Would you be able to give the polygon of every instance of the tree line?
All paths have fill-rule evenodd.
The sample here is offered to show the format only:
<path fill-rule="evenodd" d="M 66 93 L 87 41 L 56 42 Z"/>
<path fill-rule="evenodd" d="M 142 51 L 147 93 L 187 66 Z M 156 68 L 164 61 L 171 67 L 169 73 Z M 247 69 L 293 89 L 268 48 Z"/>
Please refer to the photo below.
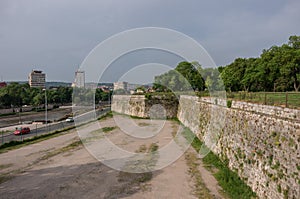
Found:
<path fill-rule="evenodd" d="M 202 68 L 200 64 L 196 62 L 181 62 L 175 69 L 161 75 L 155 77 L 154 86 L 158 92 L 168 90 L 176 91 L 191 90 L 196 91 L 213 90 L 240 91 L 251 91 L 255 92 L 262 91 L 294 91 L 298 92 L 300 88 L 300 36 L 290 36 L 288 43 L 278 46 L 273 46 L 267 50 L 263 50 L 260 56 L 256 58 L 238 58 L 228 65 L 215 68 Z"/>
<path fill-rule="evenodd" d="M 255 58 L 239 58 L 234 60 L 234 62 L 224 67 L 219 67 L 219 70 L 226 89 L 230 91 L 297 91 L 298 93 L 300 86 L 300 36 L 290 36 L 288 43 L 280 46 L 275 46 L 263 51 L 259 57 Z"/>
<path fill-rule="evenodd" d="M 71 103 L 73 98 L 73 87 L 65 87 L 61 86 L 56 88 L 47 89 L 45 90 L 41 88 L 34 88 L 30 87 L 28 83 L 24 84 L 20 84 L 15 82 L 13 82 L 4 87 L 0 89 L 0 108 L 20 107 L 24 105 L 28 105 L 37 106 L 45 104 L 45 96 L 47 99 L 47 103 L 52 104 L 61 105 Z M 105 92 L 98 88 L 97 87 L 96 91 L 91 89 L 82 89 L 83 97 L 95 99 L 96 104 L 100 101 L 107 101 L 109 97 L 110 93 Z"/>

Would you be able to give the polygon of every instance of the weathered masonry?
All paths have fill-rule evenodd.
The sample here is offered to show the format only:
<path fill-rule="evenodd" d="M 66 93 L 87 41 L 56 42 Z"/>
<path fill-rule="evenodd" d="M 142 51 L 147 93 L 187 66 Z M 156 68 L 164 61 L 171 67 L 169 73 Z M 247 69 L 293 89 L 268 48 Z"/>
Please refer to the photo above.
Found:
<path fill-rule="evenodd" d="M 232 102 L 231 108 L 226 108 L 226 100 L 218 100 L 207 98 L 200 98 L 193 96 L 180 96 L 178 110 L 176 103 L 173 107 L 170 101 L 165 100 L 159 101 L 156 97 L 156 101 L 152 101 L 141 96 L 135 97 L 126 96 L 130 102 L 124 105 L 124 96 L 114 96 L 112 107 L 113 111 L 135 116 L 144 117 L 149 117 L 149 111 L 154 104 L 159 104 L 166 109 L 167 115 L 176 112 L 178 118 L 184 125 L 188 127 L 216 154 L 222 159 L 228 159 L 230 169 L 237 171 L 239 175 L 257 194 L 261 198 L 300 198 L 300 110 L 260 105 L 242 102 Z"/>
<path fill-rule="evenodd" d="M 162 95 L 163 96 L 154 96 L 146 98 L 144 95 L 113 95 L 113 98 L 111 107 L 112 111 L 129 115 L 134 116 L 145 118 L 150 118 L 151 116 L 158 117 L 174 118 L 177 117 L 178 103 L 178 99 L 174 96 L 170 95 L 166 96 Z M 164 113 L 161 112 L 164 111 Z"/>

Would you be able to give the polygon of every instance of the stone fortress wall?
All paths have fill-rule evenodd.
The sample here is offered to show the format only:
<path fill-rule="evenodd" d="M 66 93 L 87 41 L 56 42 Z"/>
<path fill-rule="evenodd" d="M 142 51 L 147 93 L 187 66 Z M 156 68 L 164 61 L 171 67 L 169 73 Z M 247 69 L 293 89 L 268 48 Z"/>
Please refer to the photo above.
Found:
<path fill-rule="evenodd" d="M 112 107 L 113 111 L 121 113 L 145 118 L 149 117 L 149 111 L 153 105 L 160 104 L 163 106 L 170 117 L 175 115 L 184 125 L 188 127 L 216 154 L 223 160 L 228 160 L 230 169 L 235 170 L 238 174 L 257 194 L 261 198 L 300 198 L 300 110 L 260 105 L 243 102 L 232 101 L 231 108 L 226 107 L 226 100 L 206 98 L 199 98 L 195 96 L 187 96 L 181 95 L 179 101 L 179 105 L 173 104 L 167 100 L 159 100 L 159 98 L 148 99 L 143 96 L 114 96 Z"/>

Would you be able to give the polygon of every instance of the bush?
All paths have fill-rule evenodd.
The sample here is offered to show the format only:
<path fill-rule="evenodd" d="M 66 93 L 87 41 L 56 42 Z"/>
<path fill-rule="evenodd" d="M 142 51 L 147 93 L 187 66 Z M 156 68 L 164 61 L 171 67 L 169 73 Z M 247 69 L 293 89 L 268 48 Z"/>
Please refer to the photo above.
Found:
<path fill-rule="evenodd" d="M 230 108 L 231 108 L 232 104 L 232 100 L 227 100 L 227 107 Z"/>

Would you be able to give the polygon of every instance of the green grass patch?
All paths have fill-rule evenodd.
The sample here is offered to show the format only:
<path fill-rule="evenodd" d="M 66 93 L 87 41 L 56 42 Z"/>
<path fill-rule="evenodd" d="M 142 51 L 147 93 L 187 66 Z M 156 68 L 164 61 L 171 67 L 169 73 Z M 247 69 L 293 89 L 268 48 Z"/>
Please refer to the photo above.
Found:
<path fill-rule="evenodd" d="M 152 125 L 150 123 L 142 122 L 137 124 L 139 125 L 137 126 L 144 127 Z"/>
<path fill-rule="evenodd" d="M 199 164 L 197 161 L 198 161 L 198 158 L 195 153 L 188 152 L 185 156 L 185 159 L 189 168 L 188 173 L 189 171 L 189 173 L 193 179 L 194 183 L 194 189 L 193 194 L 198 198 L 212 199 L 213 198 L 210 194 L 202 179 L 201 173 L 200 172 L 198 168 Z"/>
<path fill-rule="evenodd" d="M 111 132 L 112 131 L 118 127 L 114 126 L 112 127 L 103 127 L 101 130 L 105 133 Z"/>
<path fill-rule="evenodd" d="M 158 150 L 159 146 L 158 147 L 157 143 L 151 143 L 151 145 L 149 147 L 148 152 L 154 152 Z"/>
<path fill-rule="evenodd" d="M 0 184 L 5 182 L 13 178 L 12 176 L 5 174 L 1 175 L 0 176 Z"/>
<path fill-rule="evenodd" d="M 227 97 L 231 99 L 241 100 L 249 102 L 263 104 L 279 106 L 285 106 L 287 101 L 287 103 L 288 107 L 293 108 L 300 108 L 300 99 L 299 101 L 300 96 L 300 92 L 250 92 L 234 92 L 230 93 L 227 93 Z"/>
<path fill-rule="evenodd" d="M 97 120 L 102 120 L 110 118 L 114 117 L 113 116 L 113 115 L 112 111 L 110 111 L 105 114 L 97 118 Z"/>
<path fill-rule="evenodd" d="M 14 112 L 11 113 L 8 113 L 0 114 L 0 117 L 8 116 L 15 115 L 17 114 Z"/>
<path fill-rule="evenodd" d="M 12 164 L 3 164 L 1 165 L 0 166 L 0 170 L 8 168 L 14 165 Z"/>
<path fill-rule="evenodd" d="M 146 153 L 147 149 L 146 145 L 144 144 L 140 146 L 135 152 L 138 153 Z"/>
<path fill-rule="evenodd" d="M 66 146 L 59 149 L 57 149 L 48 153 L 40 158 L 38 161 L 46 160 L 59 154 L 62 153 L 69 151 L 78 147 L 82 145 L 82 143 L 79 139 L 78 141 L 73 142 L 70 144 Z"/>
<path fill-rule="evenodd" d="M 206 167 L 211 168 L 216 168 L 217 170 L 214 174 L 215 177 L 218 181 L 220 185 L 228 196 L 233 199 L 249 199 L 254 198 L 257 196 L 256 195 L 246 183 L 241 179 L 240 178 L 236 172 L 231 171 L 228 167 L 228 161 L 221 161 L 219 157 L 211 152 L 209 152 L 203 159 L 203 161 Z M 184 137 L 190 142 L 194 149 L 198 152 L 200 149 L 203 143 L 187 128 L 185 128 L 183 132 Z"/>

